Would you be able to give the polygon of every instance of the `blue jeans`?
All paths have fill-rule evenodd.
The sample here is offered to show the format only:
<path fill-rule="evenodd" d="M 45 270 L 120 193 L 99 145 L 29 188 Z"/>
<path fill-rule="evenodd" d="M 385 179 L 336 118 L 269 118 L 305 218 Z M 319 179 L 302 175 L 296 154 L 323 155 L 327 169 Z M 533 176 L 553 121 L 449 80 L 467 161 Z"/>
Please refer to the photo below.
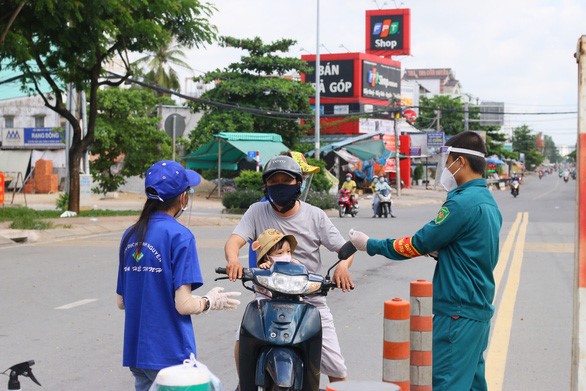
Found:
<path fill-rule="evenodd" d="M 129 368 L 133 375 L 135 379 L 135 391 L 148 391 L 154 382 L 159 371 L 157 370 L 140 369 L 140 368 L 131 367 Z"/>

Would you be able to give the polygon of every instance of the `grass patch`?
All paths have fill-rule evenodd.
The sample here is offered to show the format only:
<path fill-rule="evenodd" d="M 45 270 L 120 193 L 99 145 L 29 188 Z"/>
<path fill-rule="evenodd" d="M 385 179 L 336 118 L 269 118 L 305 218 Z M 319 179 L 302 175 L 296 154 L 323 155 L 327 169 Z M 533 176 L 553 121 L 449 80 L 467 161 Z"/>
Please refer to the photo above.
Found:
<path fill-rule="evenodd" d="M 56 210 L 36 210 L 25 207 L 5 207 L 0 209 L 0 222 L 11 221 L 9 229 L 26 229 L 43 230 L 56 227 L 52 222 L 43 220 L 50 219 L 59 218 L 63 211 Z M 132 216 L 139 215 L 141 211 L 131 210 L 84 210 L 79 213 L 77 217 L 97 217 L 120 216 Z"/>

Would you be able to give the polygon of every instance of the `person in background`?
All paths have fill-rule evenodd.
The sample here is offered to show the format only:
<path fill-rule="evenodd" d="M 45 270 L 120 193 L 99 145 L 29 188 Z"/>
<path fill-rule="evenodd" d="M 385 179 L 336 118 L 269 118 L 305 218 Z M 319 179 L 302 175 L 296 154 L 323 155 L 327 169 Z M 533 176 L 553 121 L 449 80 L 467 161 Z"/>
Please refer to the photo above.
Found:
<path fill-rule="evenodd" d="M 381 176 L 375 186 L 375 193 L 373 197 L 373 209 L 374 213 L 372 217 L 374 218 L 377 216 L 378 206 L 380 202 L 378 195 L 381 191 L 386 190 L 388 190 L 390 196 L 392 194 L 392 190 L 391 186 L 387 183 L 386 178 L 385 178 Z M 393 218 L 397 217 L 392 213 L 392 203 L 391 201 L 390 210 L 390 214 L 392 218 Z M 374 204 L 374 203 L 376 203 L 376 208 Z"/>
<path fill-rule="evenodd" d="M 267 201 L 252 204 L 242 217 L 239 223 L 225 244 L 226 269 L 229 279 L 233 281 L 242 277 L 242 265 L 238 257 L 239 251 L 247 242 L 256 240 L 263 231 L 273 228 L 285 234 L 294 235 L 297 242 L 295 250 L 296 257 L 311 273 L 320 273 L 322 264 L 319 247 L 323 246 L 336 254 L 346 242 L 323 210 L 299 200 L 300 191 L 302 184 L 302 170 L 295 160 L 287 156 L 276 156 L 267 162 L 263 170 L 263 179 Z M 324 296 L 309 297 L 305 299 L 319 309 L 322 320 L 323 346 L 321 366 L 321 372 L 329 377 L 330 382 L 347 379 L 347 371 L 339 344 L 332 316 Z M 332 279 L 343 291 L 350 291 L 354 286 L 348 270 L 352 262 L 352 257 L 340 262 L 336 267 Z"/>
<path fill-rule="evenodd" d="M 344 189 L 349 191 L 351 195 L 352 202 L 357 206 L 358 201 L 357 198 L 356 191 L 357 187 L 356 183 L 353 179 L 353 177 L 351 173 L 347 173 L 345 177 L 345 182 L 341 185 L 341 189 Z"/>
<path fill-rule="evenodd" d="M 428 254 L 437 259 L 433 279 L 434 290 L 433 295 L 433 391 L 469 390 L 487 391 L 484 354 L 488 344 L 490 324 L 494 311 L 495 282 L 493 274 L 499 255 L 499 238 L 502 221 L 501 214 L 484 178 L 486 147 L 481 137 L 475 132 L 463 132 L 450 138 L 447 142 L 448 147 L 446 159 L 440 182 L 448 192 L 447 198 L 435 218 L 425 225 L 412 236 L 392 239 L 372 239 L 362 232 L 350 230 L 350 239 L 358 250 L 365 251 L 372 256 L 378 254 L 394 260 L 404 260 Z"/>
<path fill-rule="evenodd" d="M 154 381 L 159 370 L 170 366 L 179 365 L 192 354 L 197 354 L 191 315 L 206 313 L 212 310 L 234 309 L 241 303 L 233 297 L 239 296 L 241 292 L 224 292 L 222 287 L 215 287 L 202 296 L 192 295 L 192 291 L 204 285 L 198 258 L 195 239 L 191 231 L 176 220 L 187 209 L 191 187 L 199 184 L 202 178 L 194 171 L 184 169 L 178 162 L 163 160 L 152 165 L 146 172 L 145 183 L 146 201 L 138 221 L 123 234 L 119 251 L 119 263 L 116 293 L 118 307 L 125 312 L 123 359 L 123 366 L 128 367 L 135 378 L 135 391 L 148 391 Z"/>

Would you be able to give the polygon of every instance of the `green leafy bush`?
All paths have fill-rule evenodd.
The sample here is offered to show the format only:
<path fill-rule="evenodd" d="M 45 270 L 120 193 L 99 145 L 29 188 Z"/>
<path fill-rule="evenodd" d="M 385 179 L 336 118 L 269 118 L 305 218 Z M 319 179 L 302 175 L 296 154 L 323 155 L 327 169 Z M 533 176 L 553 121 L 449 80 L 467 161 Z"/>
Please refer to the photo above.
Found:
<path fill-rule="evenodd" d="M 235 178 L 235 182 L 237 189 L 242 190 L 246 189 L 259 191 L 258 190 L 263 188 L 262 173 L 250 170 L 243 170 L 237 178 Z"/>
<path fill-rule="evenodd" d="M 322 191 L 318 192 L 313 190 L 310 190 L 307 195 L 306 202 L 319 208 L 323 210 L 337 208 L 337 197 L 326 192 L 327 191 Z"/>
<path fill-rule="evenodd" d="M 254 203 L 258 201 L 263 197 L 263 193 L 259 190 L 247 189 L 242 190 L 238 189 L 232 192 L 225 192 L 222 199 L 222 203 L 225 208 L 229 210 L 244 210 Z"/>
<path fill-rule="evenodd" d="M 419 180 L 423 178 L 423 168 L 422 164 L 418 164 L 414 169 L 413 178 L 415 181 Z"/>

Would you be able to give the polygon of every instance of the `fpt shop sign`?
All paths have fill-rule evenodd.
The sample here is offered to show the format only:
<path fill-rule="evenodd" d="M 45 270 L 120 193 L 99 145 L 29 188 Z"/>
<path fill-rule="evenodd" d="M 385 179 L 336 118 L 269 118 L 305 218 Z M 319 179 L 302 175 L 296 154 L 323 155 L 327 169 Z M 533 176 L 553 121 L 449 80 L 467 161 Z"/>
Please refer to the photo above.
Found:
<path fill-rule="evenodd" d="M 390 99 L 394 94 L 399 97 L 400 94 L 400 89 L 401 73 L 400 68 L 380 63 L 364 60 L 362 61 L 362 96 L 368 98 L 386 100 Z"/>
<path fill-rule="evenodd" d="M 60 132 L 53 130 L 53 128 L 24 128 L 24 141 L 25 145 L 56 145 L 63 144 L 62 136 Z"/>
<path fill-rule="evenodd" d="M 410 55 L 410 9 L 395 9 L 391 10 L 376 10 L 366 11 L 366 53 L 385 56 L 394 55 Z"/>
<path fill-rule="evenodd" d="M 328 61 L 321 61 L 319 73 L 320 85 L 320 95 L 323 97 L 350 97 L 354 96 L 354 85 L 353 81 L 354 75 L 354 60 L 332 60 Z M 315 61 L 306 63 L 314 71 L 306 73 L 305 81 L 315 86 Z"/>

